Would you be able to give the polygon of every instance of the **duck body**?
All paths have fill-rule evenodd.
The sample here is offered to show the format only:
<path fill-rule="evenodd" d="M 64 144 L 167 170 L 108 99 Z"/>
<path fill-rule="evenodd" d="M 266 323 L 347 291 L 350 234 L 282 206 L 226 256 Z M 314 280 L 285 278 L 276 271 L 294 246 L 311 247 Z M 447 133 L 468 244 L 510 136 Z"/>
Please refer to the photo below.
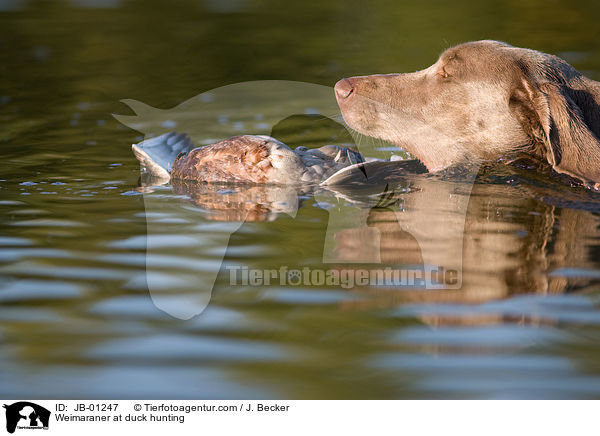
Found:
<path fill-rule="evenodd" d="M 285 144 L 270 136 L 248 135 L 235 136 L 211 145 L 195 147 L 186 135 L 172 132 L 132 145 L 132 149 L 139 161 L 149 172 L 165 181 L 170 178 L 179 180 L 216 183 L 241 183 L 290 185 L 308 183 L 320 183 L 344 168 L 365 162 L 363 156 L 358 152 L 346 147 L 328 145 L 315 149 L 299 147 L 293 150 Z"/>

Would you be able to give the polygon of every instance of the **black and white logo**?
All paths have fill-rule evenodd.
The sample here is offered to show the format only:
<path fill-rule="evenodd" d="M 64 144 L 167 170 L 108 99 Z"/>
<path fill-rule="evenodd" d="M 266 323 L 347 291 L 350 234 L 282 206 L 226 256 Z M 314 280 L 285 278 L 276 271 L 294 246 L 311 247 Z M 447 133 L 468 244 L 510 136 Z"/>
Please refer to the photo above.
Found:
<path fill-rule="evenodd" d="M 16 429 L 48 429 L 51 412 L 45 408 L 34 403 L 25 401 L 23 401 L 3 406 L 6 410 L 6 428 L 9 433 L 14 433 Z"/>

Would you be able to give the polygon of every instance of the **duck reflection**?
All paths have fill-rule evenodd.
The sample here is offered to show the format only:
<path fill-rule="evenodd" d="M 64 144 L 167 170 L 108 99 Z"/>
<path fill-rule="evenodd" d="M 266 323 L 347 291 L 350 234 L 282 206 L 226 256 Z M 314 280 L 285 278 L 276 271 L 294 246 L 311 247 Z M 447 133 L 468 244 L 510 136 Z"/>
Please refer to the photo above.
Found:
<path fill-rule="evenodd" d="M 200 209 L 206 219 L 217 221 L 254 222 L 261 221 L 272 221 L 282 214 L 295 215 L 299 205 L 299 196 L 302 192 L 301 188 L 285 186 L 265 185 L 233 185 L 210 183 L 199 183 L 179 181 L 173 181 L 172 187 L 174 194 L 187 196 L 189 201 Z"/>

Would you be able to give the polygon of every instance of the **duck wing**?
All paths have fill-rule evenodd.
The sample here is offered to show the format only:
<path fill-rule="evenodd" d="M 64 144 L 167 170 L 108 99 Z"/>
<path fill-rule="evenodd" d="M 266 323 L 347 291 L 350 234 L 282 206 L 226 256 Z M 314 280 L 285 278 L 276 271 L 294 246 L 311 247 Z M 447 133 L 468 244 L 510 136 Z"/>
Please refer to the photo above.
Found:
<path fill-rule="evenodd" d="M 184 134 L 178 134 L 175 132 L 170 132 L 132 145 L 132 149 L 136 157 L 145 168 L 153 175 L 163 179 L 169 179 L 173 164 L 177 156 L 181 153 L 186 153 L 195 147 L 188 136 Z"/>
<path fill-rule="evenodd" d="M 183 180 L 191 180 L 207 182 L 255 183 L 268 183 L 277 182 L 277 173 L 273 159 L 276 154 L 273 149 L 286 149 L 293 153 L 287 146 L 272 138 L 264 136 L 243 135 L 230 138 L 212 145 L 197 148 L 184 155 L 180 155 L 174 163 L 171 177 Z"/>
<path fill-rule="evenodd" d="M 363 162 L 348 166 L 339 170 L 321 183 L 321 186 L 346 185 L 382 185 L 388 182 L 406 175 L 427 173 L 427 169 L 420 161 L 416 160 L 384 161 L 378 160 Z"/>

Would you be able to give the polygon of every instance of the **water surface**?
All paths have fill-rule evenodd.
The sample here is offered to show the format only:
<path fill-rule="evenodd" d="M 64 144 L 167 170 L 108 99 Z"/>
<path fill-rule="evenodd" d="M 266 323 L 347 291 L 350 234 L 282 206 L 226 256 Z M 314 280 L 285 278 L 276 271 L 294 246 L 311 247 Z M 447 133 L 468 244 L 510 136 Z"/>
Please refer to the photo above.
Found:
<path fill-rule="evenodd" d="M 364 4 L 251 1 L 127 1 L 123 0 L 0 1 L 0 141 L 3 161 L 0 184 L 0 395 L 7 398 L 540 398 L 600 398 L 600 201 L 596 194 L 559 184 L 518 169 L 497 168 L 481 174 L 475 184 L 426 176 L 407 176 L 383 191 L 277 191 L 222 188 L 210 190 L 173 185 L 141 190 L 139 167 L 128 146 L 143 136 L 115 120 L 110 114 L 133 114 L 120 100 L 133 99 L 167 110 L 191 98 L 226 85 L 259 80 L 286 80 L 332 86 L 341 76 L 414 70 L 430 65 L 445 47 L 467 40 L 491 38 L 558 54 L 591 78 L 600 80 L 600 8 L 594 1 L 449 3 L 437 1 L 404 4 L 387 0 Z M 365 269 L 373 255 L 385 266 L 411 268 L 433 261 L 460 268 L 462 281 L 459 289 L 435 290 L 404 286 L 231 285 L 228 265 L 258 269 Z M 300 104 L 299 113 L 281 121 L 272 134 L 290 145 L 316 146 L 354 141 L 341 126 Z M 258 105 L 241 110 L 242 126 L 221 113 L 220 133 L 260 133 L 270 108 Z M 220 268 L 206 311 L 190 318 L 206 291 L 200 283 L 214 268 Z M 390 157 L 389 144 L 373 144 L 371 155 Z M 215 131 L 199 131 L 194 140 L 211 141 Z M 220 241 L 230 238 L 221 265 Z M 333 257 L 324 263 L 324 246 Z M 328 226 L 333 215 L 345 218 Z"/>

